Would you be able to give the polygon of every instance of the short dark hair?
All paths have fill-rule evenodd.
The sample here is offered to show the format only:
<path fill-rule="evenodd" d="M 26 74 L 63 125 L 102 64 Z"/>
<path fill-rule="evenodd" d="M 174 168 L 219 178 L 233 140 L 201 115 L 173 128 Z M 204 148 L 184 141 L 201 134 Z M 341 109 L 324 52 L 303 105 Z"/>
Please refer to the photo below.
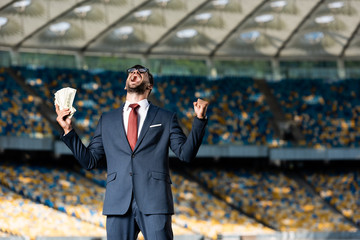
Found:
<path fill-rule="evenodd" d="M 152 86 L 154 84 L 154 80 L 153 76 L 150 72 L 150 69 L 148 68 L 147 67 L 148 71 L 149 81 Z M 132 68 L 137 68 L 135 69 L 143 68 L 147 68 L 141 65 L 138 64 L 131 67 Z"/>

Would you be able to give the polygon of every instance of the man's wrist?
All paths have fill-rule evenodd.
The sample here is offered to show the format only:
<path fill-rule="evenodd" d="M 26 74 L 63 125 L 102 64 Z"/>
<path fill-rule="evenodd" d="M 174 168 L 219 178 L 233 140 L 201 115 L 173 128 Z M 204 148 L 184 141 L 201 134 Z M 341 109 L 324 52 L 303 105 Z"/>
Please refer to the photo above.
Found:
<path fill-rule="evenodd" d="M 196 116 L 196 117 L 201 120 L 203 120 L 207 119 L 207 115 L 203 116 L 200 116 L 202 117 Z"/>
<path fill-rule="evenodd" d="M 72 131 L 73 128 L 70 128 L 65 130 L 64 128 L 64 135 L 63 133 L 64 136 L 68 134 L 68 133 Z"/>

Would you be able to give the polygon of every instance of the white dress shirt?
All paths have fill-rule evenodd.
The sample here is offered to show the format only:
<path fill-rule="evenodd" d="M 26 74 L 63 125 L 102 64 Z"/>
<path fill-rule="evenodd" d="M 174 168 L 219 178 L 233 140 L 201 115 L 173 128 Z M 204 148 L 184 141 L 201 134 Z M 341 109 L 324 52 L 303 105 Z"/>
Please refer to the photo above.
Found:
<path fill-rule="evenodd" d="M 148 111 L 149 107 L 149 103 L 147 99 L 144 99 L 136 103 L 140 105 L 141 106 L 137 109 L 138 117 L 138 137 L 139 137 L 142 127 Z M 128 121 L 130 113 L 132 109 L 129 105 L 132 104 L 131 102 L 127 101 L 126 102 L 123 109 L 123 115 L 124 127 L 127 135 L 128 125 Z"/>

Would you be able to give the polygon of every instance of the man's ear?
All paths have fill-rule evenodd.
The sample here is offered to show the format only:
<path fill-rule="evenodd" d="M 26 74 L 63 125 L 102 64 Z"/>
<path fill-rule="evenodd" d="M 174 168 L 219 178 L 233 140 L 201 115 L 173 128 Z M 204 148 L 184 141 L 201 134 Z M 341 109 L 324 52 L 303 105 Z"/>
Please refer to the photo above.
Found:
<path fill-rule="evenodd" d="M 151 93 L 153 88 L 153 85 L 149 84 L 147 87 L 147 88 L 149 91 L 148 97 Z"/>

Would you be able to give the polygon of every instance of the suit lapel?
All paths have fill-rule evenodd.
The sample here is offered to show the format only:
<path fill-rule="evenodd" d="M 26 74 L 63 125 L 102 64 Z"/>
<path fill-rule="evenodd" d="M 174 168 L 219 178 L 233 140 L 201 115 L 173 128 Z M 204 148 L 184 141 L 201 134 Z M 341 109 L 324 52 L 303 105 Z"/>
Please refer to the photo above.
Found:
<path fill-rule="evenodd" d="M 116 127 L 120 133 L 120 139 L 124 139 L 125 142 L 128 143 L 126 132 L 124 127 L 123 114 L 123 109 L 125 104 L 122 104 L 121 108 L 118 109 L 118 113 L 116 114 L 117 118 L 114 122 L 115 122 L 116 126 Z M 116 131 L 115 128 L 114 131 Z M 130 145 L 129 146 L 130 148 Z"/>
<path fill-rule="evenodd" d="M 150 103 L 148 111 L 143 125 L 138 139 L 136 145 L 134 149 L 135 152 L 136 150 L 140 144 L 147 132 L 150 126 L 153 121 L 153 120 L 157 113 L 158 109 L 159 108 Z"/>

